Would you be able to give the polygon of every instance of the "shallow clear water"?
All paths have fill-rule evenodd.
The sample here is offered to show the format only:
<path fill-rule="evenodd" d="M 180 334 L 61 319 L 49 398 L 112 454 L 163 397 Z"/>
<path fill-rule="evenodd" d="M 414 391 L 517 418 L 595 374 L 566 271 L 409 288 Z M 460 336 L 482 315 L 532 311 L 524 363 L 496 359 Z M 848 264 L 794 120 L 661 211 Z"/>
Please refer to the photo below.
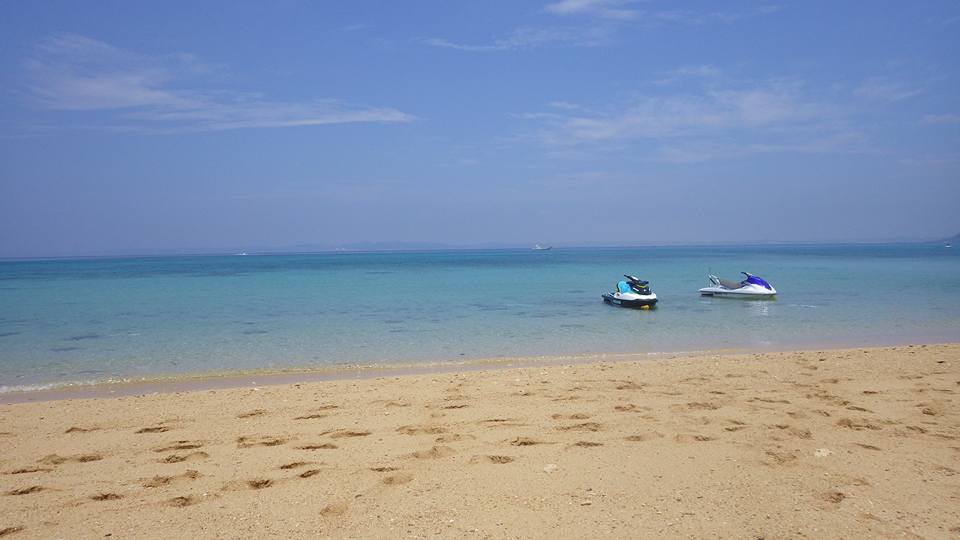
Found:
<path fill-rule="evenodd" d="M 296 255 L 183 257 L 0 262 L 0 386 L 6 389 L 62 382 L 255 368 L 305 367 L 355 363 L 388 363 L 597 352 L 651 352 L 733 348 L 767 349 L 960 340 L 960 250 L 933 245 L 841 246 L 671 247 L 607 249 L 510 250 Z M 769 280 L 780 292 L 775 302 L 701 298 L 696 289 L 707 285 L 707 272 L 734 279 L 744 269 Z M 655 311 L 636 311 L 604 305 L 599 298 L 626 272 L 649 279 L 661 302 Z"/>

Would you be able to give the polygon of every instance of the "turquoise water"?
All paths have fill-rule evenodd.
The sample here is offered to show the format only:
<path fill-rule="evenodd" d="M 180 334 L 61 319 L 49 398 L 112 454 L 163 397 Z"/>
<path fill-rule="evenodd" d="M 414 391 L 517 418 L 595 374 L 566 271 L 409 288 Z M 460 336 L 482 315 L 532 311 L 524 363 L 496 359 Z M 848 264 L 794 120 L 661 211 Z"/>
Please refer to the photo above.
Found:
<path fill-rule="evenodd" d="M 674 247 L 599 249 L 510 250 L 247 256 L 219 256 L 0 262 L 0 386 L 5 390 L 61 383 L 252 368 L 307 367 L 603 352 L 660 352 L 731 348 L 768 349 L 892 344 L 925 341 L 960 341 L 960 250 L 931 245 Z M 701 298 L 696 289 L 707 285 L 707 271 L 734 279 L 744 269 L 769 280 L 781 293 L 775 302 Z M 636 311 L 604 305 L 599 298 L 626 272 L 649 279 L 661 302 L 655 311 Z"/>

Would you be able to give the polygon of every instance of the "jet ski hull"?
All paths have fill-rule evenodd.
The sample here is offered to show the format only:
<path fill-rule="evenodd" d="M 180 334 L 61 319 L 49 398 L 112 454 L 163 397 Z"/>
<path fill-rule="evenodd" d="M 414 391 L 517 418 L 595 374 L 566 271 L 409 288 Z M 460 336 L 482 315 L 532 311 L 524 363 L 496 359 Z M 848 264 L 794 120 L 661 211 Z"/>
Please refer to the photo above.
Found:
<path fill-rule="evenodd" d="M 730 289 L 722 287 L 705 287 L 698 290 L 702 296 L 750 299 L 774 299 L 777 292 L 758 287 L 744 287 L 736 289 Z"/>
<path fill-rule="evenodd" d="M 657 298 L 655 294 L 647 295 L 637 295 L 614 293 L 604 293 L 602 296 L 604 302 L 609 304 L 616 305 L 623 307 L 638 309 L 651 309 L 655 307 L 657 303 Z"/>

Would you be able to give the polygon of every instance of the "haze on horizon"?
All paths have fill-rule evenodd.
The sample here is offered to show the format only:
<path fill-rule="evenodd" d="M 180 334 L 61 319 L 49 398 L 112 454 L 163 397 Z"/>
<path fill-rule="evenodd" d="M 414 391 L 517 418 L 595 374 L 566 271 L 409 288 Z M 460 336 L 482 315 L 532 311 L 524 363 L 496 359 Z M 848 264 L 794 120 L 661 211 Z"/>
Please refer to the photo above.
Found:
<path fill-rule="evenodd" d="M 0 13 L 0 257 L 15 257 L 337 246 L 357 243 L 465 246 L 488 245 L 920 240 L 948 237 L 960 231 L 960 5 L 953 1 L 849 3 L 689 2 L 606 0 L 309 3 L 290 2 L 4 2 Z"/>

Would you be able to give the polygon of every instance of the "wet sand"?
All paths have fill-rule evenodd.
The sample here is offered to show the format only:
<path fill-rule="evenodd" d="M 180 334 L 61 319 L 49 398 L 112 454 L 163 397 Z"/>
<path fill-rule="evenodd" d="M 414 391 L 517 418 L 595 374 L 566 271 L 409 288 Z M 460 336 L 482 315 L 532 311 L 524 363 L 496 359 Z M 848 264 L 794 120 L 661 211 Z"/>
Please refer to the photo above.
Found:
<path fill-rule="evenodd" d="M 0 538 L 313 537 L 561 537 L 804 537 L 823 538 L 890 537 L 957 538 L 960 528 L 960 344 L 865 349 L 725 355 L 428 374 L 93 399 L 0 405 Z"/>

